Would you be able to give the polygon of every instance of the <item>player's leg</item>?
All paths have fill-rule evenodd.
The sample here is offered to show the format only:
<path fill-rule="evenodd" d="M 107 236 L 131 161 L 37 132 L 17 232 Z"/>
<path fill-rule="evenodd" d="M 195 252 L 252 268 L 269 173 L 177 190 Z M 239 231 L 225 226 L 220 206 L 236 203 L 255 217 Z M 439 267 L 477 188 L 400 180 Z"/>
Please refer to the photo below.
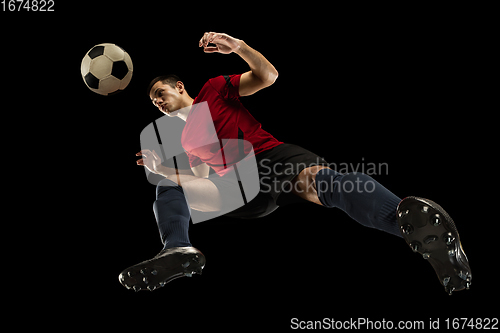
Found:
<path fill-rule="evenodd" d="M 216 211 L 220 209 L 220 197 L 218 189 L 210 180 L 187 175 L 175 175 L 166 178 L 158 184 L 156 192 L 156 200 L 154 204 L 154 211 L 164 248 L 158 255 L 151 259 L 130 267 L 123 271 L 119 276 L 120 282 L 126 287 L 137 291 L 145 289 L 152 290 L 163 286 L 171 280 L 184 276 L 190 277 L 195 273 L 201 274 L 203 268 L 205 264 L 205 258 L 202 253 L 191 245 L 188 233 L 190 217 L 190 206 L 194 209 L 204 211 Z"/>
<path fill-rule="evenodd" d="M 325 166 L 315 166 L 304 169 L 294 180 L 293 190 L 295 194 L 307 200 L 326 207 L 336 207 L 342 210 L 359 223 L 365 226 L 378 229 L 392 234 L 401 237 L 398 223 L 396 219 L 396 209 L 401 199 L 388 190 L 370 176 L 360 173 L 351 173 L 343 175 Z"/>
<path fill-rule="evenodd" d="M 160 182 L 157 188 L 157 194 L 158 192 L 158 188 L 164 187 L 166 184 L 167 187 L 174 183 L 174 186 L 180 185 L 184 192 L 189 204 L 189 207 L 196 210 L 206 212 L 211 212 L 220 210 L 221 203 L 219 190 L 215 184 L 209 179 L 188 175 L 173 175 L 168 177 L 162 182 Z"/>
<path fill-rule="evenodd" d="M 392 193 L 371 177 L 361 173 L 341 174 L 329 168 L 322 166 L 317 166 L 305 169 L 294 179 L 294 193 L 307 200 L 328 207 L 336 207 L 341 209 L 358 222 L 366 226 L 379 229 L 398 236 L 402 236 L 413 251 L 422 254 L 424 259 L 429 260 L 446 291 L 451 295 L 453 291 L 466 289 L 470 288 L 472 277 L 470 267 L 462 247 L 457 229 L 449 214 L 440 206 L 431 200 L 414 197 L 408 197 L 402 200 Z"/>
<path fill-rule="evenodd" d="M 153 207 L 161 238 L 165 249 L 176 247 L 191 246 L 188 235 L 188 231 L 190 218 L 190 208 L 202 211 L 216 211 L 220 209 L 220 197 L 218 189 L 210 180 L 188 175 L 174 175 L 166 178 L 159 183 L 156 190 L 156 200 Z"/>

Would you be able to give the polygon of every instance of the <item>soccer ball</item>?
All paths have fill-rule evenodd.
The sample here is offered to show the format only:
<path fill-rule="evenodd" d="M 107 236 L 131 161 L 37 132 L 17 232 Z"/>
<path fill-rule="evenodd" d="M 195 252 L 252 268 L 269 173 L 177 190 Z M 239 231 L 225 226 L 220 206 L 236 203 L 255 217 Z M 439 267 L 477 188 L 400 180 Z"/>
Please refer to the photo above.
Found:
<path fill-rule="evenodd" d="M 131 80 L 133 72 L 133 66 L 132 61 L 128 53 L 118 46 L 114 44 L 104 43 L 95 46 L 87 52 L 81 63 L 81 73 L 85 83 L 90 90 L 102 95 L 111 95 L 119 92 L 127 87 Z"/>

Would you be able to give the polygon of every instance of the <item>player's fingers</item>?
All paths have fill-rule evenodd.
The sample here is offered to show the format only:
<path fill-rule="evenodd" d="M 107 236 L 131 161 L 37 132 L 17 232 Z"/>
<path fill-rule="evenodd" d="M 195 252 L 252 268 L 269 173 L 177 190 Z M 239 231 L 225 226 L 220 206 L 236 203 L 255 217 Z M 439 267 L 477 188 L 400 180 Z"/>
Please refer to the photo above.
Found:
<path fill-rule="evenodd" d="M 203 37 L 202 35 L 202 37 L 199 41 L 199 47 L 202 47 L 204 42 L 204 39 L 205 33 Z"/>
<path fill-rule="evenodd" d="M 209 39 L 209 43 L 213 43 L 214 41 L 215 40 L 219 38 L 220 36 L 220 34 L 214 33 L 213 32 Z"/>
<path fill-rule="evenodd" d="M 219 48 L 217 47 L 205 47 L 204 50 L 205 53 L 211 53 L 219 51 Z"/>
<path fill-rule="evenodd" d="M 136 161 L 137 165 L 145 166 L 144 165 L 144 160 L 142 159 L 140 159 Z"/>
<path fill-rule="evenodd" d="M 228 34 L 221 33 L 217 33 L 212 40 L 214 43 L 219 40 L 219 41 L 222 40 L 226 40 L 230 39 L 230 36 L 226 35 Z"/>
<path fill-rule="evenodd" d="M 140 156 L 150 154 L 151 152 L 151 151 L 147 149 L 143 149 L 145 150 L 141 150 L 138 154 L 137 152 L 136 156 Z"/>
<path fill-rule="evenodd" d="M 215 35 L 217 34 L 213 32 L 209 32 L 211 33 L 208 33 L 206 40 L 205 48 L 209 43 L 211 43 L 213 40 L 214 35 Z"/>
<path fill-rule="evenodd" d="M 209 33 L 207 32 L 205 32 L 201 40 L 201 43 L 203 47 L 206 47 L 208 43 L 208 37 Z"/>

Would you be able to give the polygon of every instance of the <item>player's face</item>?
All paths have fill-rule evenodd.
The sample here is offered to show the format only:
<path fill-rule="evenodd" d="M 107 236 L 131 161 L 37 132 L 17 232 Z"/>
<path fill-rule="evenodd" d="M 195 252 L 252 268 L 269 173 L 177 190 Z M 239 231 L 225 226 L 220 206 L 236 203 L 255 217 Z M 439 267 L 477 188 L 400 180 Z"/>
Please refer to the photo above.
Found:
<path fill-rule="evenodd" d="M 181 101 L 181 97 L 178 87 L 174 88 L 167 84 L 163 84 L 160 80 L 151 88 L 150 97 L 154 105 L 162 112 L 172 117 L 177 113 L 176 111 L 180 109 Z"/>

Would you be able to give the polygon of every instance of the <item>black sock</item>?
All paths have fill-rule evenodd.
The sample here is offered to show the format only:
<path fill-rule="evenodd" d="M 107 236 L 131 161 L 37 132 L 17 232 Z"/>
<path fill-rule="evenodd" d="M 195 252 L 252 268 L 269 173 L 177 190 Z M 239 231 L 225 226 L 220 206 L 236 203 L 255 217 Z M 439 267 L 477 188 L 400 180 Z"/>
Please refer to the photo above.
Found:
<path fill-rule="evenodd" d="M 164 249 L 175 247 L 181 247 L 192 246 L 190 242 L 188 233 L 190 217 L 190 211 L 182 187 L 177 185 L 176 183 L 167 179 L 163 179 L 157 187 L 156 200 L 153 207 L 162 241 L 164 245 Z"/>
<path fill-rule="evenodd" d="M 396 209 L 401 199 L 395 195 L 371 177 L 362 173 L 350 173 L 343 175 L 331 169 L 325 169 L 319 171 L 316 176 L 316 185 L 319 201 L 326 207 L 335 207 L 339 208 L 345 212 L 352 218 L 361 224 L 365 226 L 378 229 L 400 237 L 402 237 L 399 230 L 399 226 L 396 219 Z"/>

